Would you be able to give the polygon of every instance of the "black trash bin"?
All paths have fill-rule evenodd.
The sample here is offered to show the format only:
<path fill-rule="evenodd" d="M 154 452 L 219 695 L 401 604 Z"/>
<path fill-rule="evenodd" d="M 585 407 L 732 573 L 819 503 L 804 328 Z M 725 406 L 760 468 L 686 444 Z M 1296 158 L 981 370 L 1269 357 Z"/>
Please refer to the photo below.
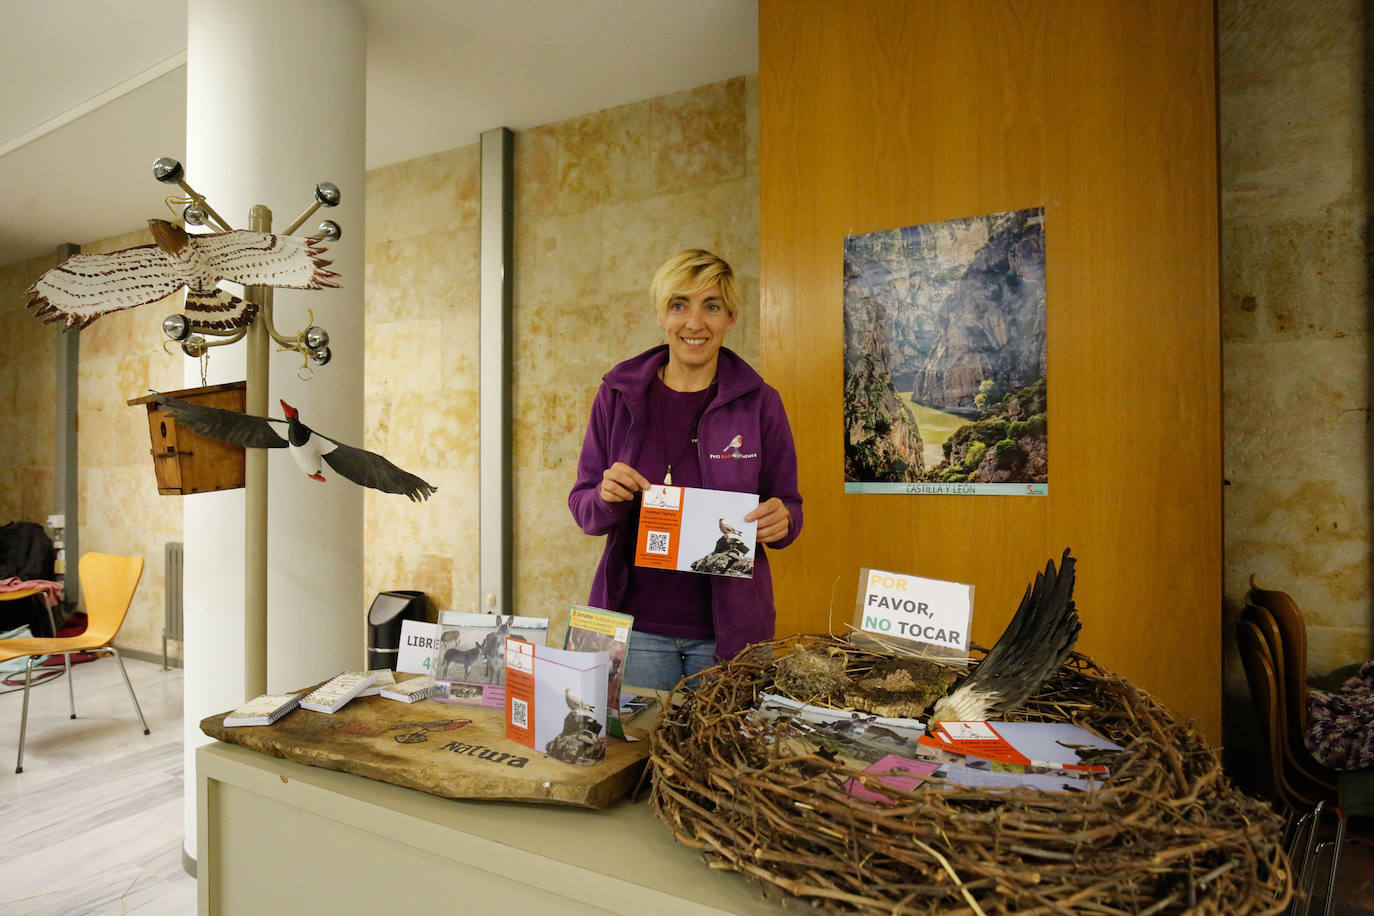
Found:
<path fill-rule="evenodd" d="M 425 592 L 413 590 L 391 590 L 378 593 L 368 612 L 369 635 L 368 642 L 368 666 L 370 670 L 385 668 L 394 669 L 397 663 L 403 620 L 426 620 Z"/>

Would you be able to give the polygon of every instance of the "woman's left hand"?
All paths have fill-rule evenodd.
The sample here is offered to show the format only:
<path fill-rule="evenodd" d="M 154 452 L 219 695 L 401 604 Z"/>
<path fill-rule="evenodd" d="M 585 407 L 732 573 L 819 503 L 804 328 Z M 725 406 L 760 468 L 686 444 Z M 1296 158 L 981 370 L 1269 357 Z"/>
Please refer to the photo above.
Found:
<path fill-rule="evenodd" d="M 773 497 L 762 503 L 746 516 L 744 520 L 757 522 L 756 533 L 756 543 L 769 544 L 781 539 L 789 532 L 791 519 L 790 510 L 779 498 Z"/>

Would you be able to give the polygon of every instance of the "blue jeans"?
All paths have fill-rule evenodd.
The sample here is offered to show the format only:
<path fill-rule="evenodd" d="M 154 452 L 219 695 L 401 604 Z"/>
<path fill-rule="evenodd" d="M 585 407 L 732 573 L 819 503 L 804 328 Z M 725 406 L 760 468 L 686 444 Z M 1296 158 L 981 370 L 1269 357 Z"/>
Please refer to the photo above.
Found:
<path fill-rule="evenodd" d="M 715 640 L 678 638 L 633 631 L 626 659 L 622 683 L 627 686 L 671 690 L 685 677 L 693 677 L 705 669 L 714 666 Z"/>

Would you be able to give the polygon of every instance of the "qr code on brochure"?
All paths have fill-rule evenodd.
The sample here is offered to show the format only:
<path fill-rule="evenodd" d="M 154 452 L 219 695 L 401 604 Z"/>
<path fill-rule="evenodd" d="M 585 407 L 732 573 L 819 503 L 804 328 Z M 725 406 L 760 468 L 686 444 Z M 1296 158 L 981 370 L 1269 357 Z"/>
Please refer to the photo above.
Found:
<path fill-rule="evenodd" d="M 647 534 L 647 541 L 645 549 L 646 553 L 652 554 L 665 555 L 669 553 L 670 536 L 669 532 L 649 531 Z"/>
<path fill-rule="evenodd" d="M 528 702 L 517 698 L 512 698 L 511 720 L 514 725 L 523 729 L 528 729 Z"/>

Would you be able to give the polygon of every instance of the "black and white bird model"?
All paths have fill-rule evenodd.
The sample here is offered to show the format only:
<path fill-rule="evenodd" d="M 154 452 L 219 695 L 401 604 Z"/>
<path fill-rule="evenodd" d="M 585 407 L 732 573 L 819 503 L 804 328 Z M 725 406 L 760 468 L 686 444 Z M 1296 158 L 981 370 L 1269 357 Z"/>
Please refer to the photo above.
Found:
<path fill-rule="evenodd" d="M 324 481 L 323 467 L 326 463 L 334 471 L 357 484 L 390 493 L 403 494 L 415 501 L 425 500 L 438 489 L 417 476 L 401 469 L 382 456 L 338 442 L 312 430 L 300 421 L 298 411 L 284 401 L 280 401 L 287 420 L 254 416 L 192 403 L 155 392 L 157 404 L 169 413 L 175 421 L 198 433 L 247 447 L 268 448 L 288 448 L 297 465 L 312 479 Z M 282 438 L 272 424 L 286 425 L 286 438 Z"/>
<path fill-rule="evenodd" d="M 1052 559 L 1027 589 L 1011 621 L 997 642 L 970 676 L 948 695 L 936 701 L 929 716 L 928 729 L 943 721 L 984 721 L 1020 707 L 1053 675 L 1074 647 L 1081 625 L 1072 596 L 1075 577 L 1075 561 L 1066 548 L 1057 571 Z"/>

